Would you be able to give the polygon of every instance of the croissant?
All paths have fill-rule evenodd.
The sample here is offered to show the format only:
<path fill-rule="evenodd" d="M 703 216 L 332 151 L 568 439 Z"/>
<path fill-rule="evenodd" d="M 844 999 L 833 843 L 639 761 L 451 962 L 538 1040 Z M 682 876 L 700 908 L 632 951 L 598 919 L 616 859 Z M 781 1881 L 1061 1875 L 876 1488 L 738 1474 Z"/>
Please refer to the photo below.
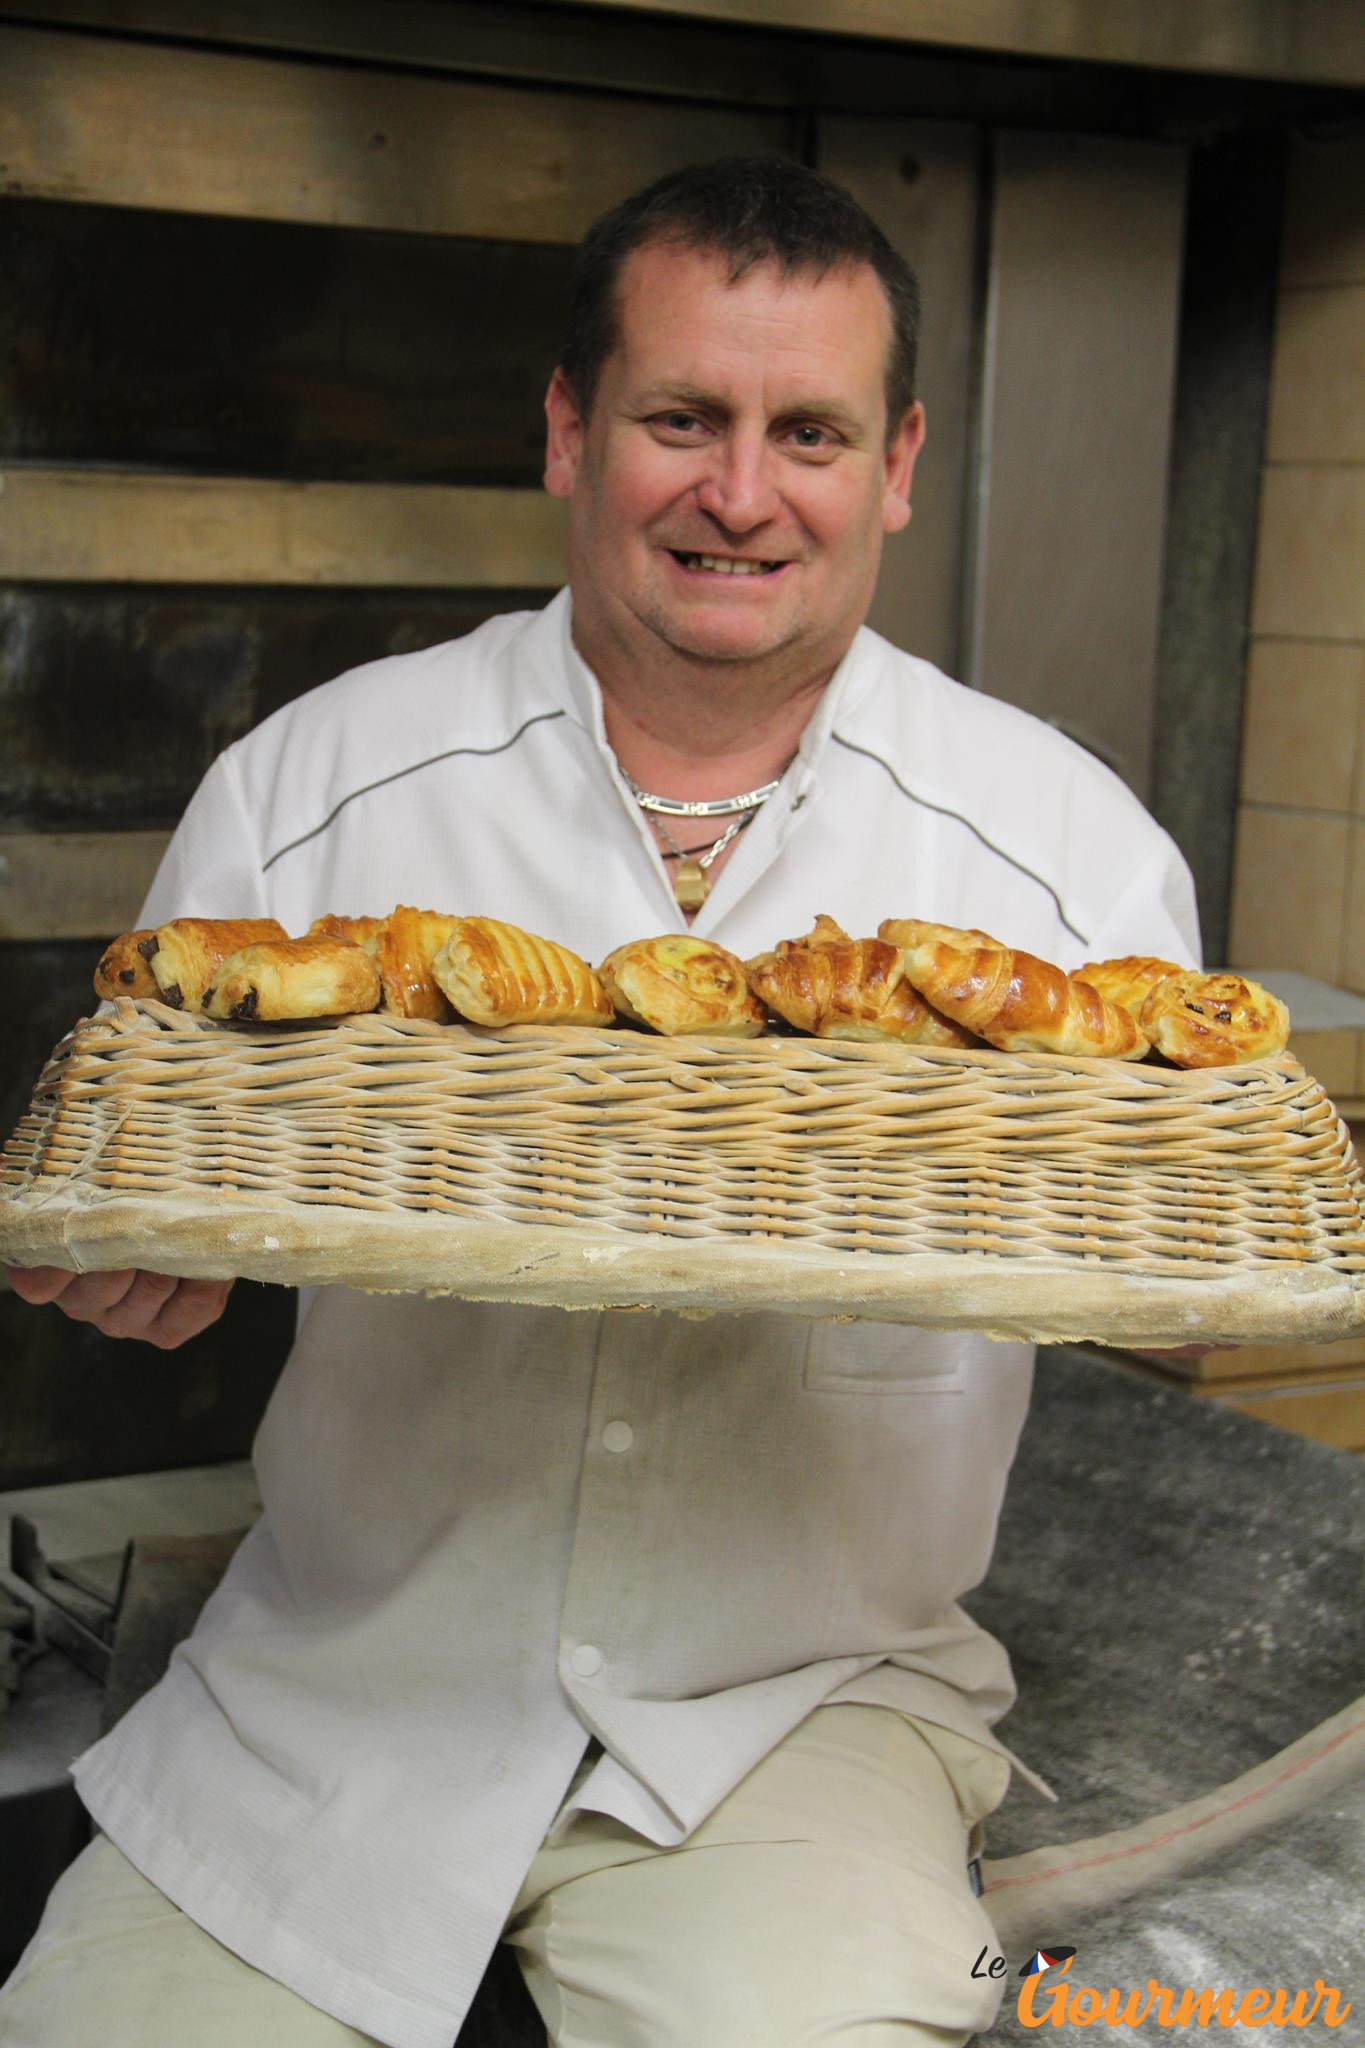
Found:
<path fill-rule="evenodd" d="M 1002 1050 L 1138 1059 L 1149 1049 L 1131 1015 L 1084 982 L 1070 979 L 1061 968 L 1022 952 L 991 945 L 950 944 L 931 940 L 902 952 L 906 975 L 923 996 L 948 1016 Z"/>
<path fill-rule="evenodd" d="M 225 959 L 203 1000 L 203 1013 L 221 1020 L 245 1019 L 266 1021 L 342 1016 L 375 1010 L 380 998 L 380 974 L 366 950 L 353 941 L 313 934 L 302 939 L 269 941 L 247 945 Z"/>
<path fill-rule="evenodd" d="M 100 959 L 94 975 L 94 986 L 96 994 L 105 1000 L 120 996 L 155 999 L 159 992 L 147 958 L 140 949 L 153 935 L 152 929 L 140 929 L 122 935 L 111 942 Z"/>
<path fill-rule="evenodd" d="M 618 946 L 600 965 L 598 973 L 619 1014 L 667 1035 L 709 1034 L 738 1037 L 758 1037 L 767 1022 L 762 1005 L 750 991 L 742 961 L 715 943 L 685 935 L 671 934 Z"/>
<path fill-rule="evenodd" d="M 781 941 L 773 951 L 747 962 L 750 984 L 766 1006 L 796 1028 L 820 1037 L 859 1040 L 889 1040 L 928 1045 L 967 1045 L 975 1042 L 971 1033 L 933 1009 L 906 980 L 899 949 L 881 938 L 854 940 L 832 919 L 820 913 L 811 933 L 800 939 Z"/>
<path fill-rule="evenodd" d="M 171 1007 L 199 1012 L 205 994 L 223 962 L 242 947 L 266 940 L 284 940 L 288 935 L 274 918 L 222 920 L 186 918 L 171 921 L 157 928 L 139 949 L 150 965 L 161 999 Z"/>
<path fill-rule="evenodd" d="M 432 975 L 455 1009 L 473 1022 L 491 1026 L 518 1023 L 612 1023 L 614 1014 L 612 1002 L 596 973 L 580 956 L 560 945 L 508 923 L 481 917 L 454 918 L 451 935 L 432 959 Z"/>
<path fill-rule="evenodd" d="M 924 920 L 886 919 L 878 926 L 878 937 L 904 950 L 929 942 L 936 942 L 958 946 L 974 940 L 978 946 L 1001 948 L 1003 943 L 976 928 L 959 928 Z"/>
<path fill-rule="evenodd" d="M 1179 971 L 1159 982 L 1150 992 L 1139 1014 L 1140 1026 L 1160 1053 L 1177 1065 L 1188 1068 L 1233 1064 L 1273 1056 L 1285 1049 L 1291 1028 L 1286 1006 L 1262 985 L 1231 972 Z"/>
<path fill-rule="evenodd" d="M 1125 956 L 1097 963 L 1089 963 L 1073 971 L 1072 979 L 1086 982 L 1109 1000 L 1128 1010 L 1136 1019 L 1148 994 L 1162 980 L 1181 971 L 1179 964 L 1151 956 Z"/>

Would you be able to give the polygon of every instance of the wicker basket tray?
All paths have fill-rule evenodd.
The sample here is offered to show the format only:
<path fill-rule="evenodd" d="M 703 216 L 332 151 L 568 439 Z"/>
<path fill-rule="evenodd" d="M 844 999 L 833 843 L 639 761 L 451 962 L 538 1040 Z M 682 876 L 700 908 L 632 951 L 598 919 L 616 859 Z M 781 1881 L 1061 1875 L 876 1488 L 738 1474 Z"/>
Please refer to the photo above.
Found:
<path fill-rule="evenodd" d="M 1196 1074 L 1106 1061 L 784 1039 L 671 1041 L 624 1029 L 527 1028 L 500 1033 L 366 1016 L 324 1026 L 229 1027 L 126 999 L 61 1042 L 6 1153 L 0 1180 L 0 1256 L 87 1270 L 135 1264 L 182 1274 L 437 1292 L 570 1306 L 642 1304 L 686 1310 L 783 1310 L 813 1317 L 860 1316 L 1009 1335 L 1156 1343 L 1336 1338 L 1365 1328 L 1365 1242 L 1360 1169 L 1331 1103 L 1292 1057 Z"/>

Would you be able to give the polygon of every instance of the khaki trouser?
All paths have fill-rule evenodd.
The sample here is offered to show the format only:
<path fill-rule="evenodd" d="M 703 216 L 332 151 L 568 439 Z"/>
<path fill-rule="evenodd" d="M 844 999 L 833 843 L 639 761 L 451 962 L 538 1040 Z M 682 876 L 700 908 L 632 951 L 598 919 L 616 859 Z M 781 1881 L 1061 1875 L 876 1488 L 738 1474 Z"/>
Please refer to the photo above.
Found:
<path fill-rule="evenodd" d="M 883 1707 L 845 1704 L 819 1708 L 751 1773 L 683 1845 L 663 1850 L 601 1814 L 576 1815 L 559 1843 L 538 1852 L 505 1929 L 556 2048 L 955 2048 L 994 2019 L 1000 1982 L 971 1976 L 977 1952 L 995 1937 L 966 1877 L 969 1831 L 1002 1797 L 1009 1767 L 983 1747 Z M 56 1885 L 41 1925 L 0 1997 L 0 2048 L 230 2048 L 353 2048 L 371 2041 L 239 1960 L 170 1903 L 101 1835 Z"/>

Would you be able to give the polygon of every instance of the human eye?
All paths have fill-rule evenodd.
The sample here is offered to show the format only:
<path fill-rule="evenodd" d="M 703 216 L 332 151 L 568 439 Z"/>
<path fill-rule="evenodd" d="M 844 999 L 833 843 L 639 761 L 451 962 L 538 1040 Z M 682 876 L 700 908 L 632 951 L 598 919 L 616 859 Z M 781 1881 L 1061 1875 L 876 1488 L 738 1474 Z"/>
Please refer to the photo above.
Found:
<path fill-rule="evenodd" d="M 794 421 L 786 429 L 786 438 L 790 446 L 805 458 L 832 459 L 838 452 L 843 443 L 830 427 L 819 421 Z"/>
<path fill-rule="evenodd" d="M 674 407 L 653 414 L 647 423 L 660 438 L 675 444 L 692 442 L 700 438 L 705 430 L 705 423 L 697 412 L 685 408 Z"/>

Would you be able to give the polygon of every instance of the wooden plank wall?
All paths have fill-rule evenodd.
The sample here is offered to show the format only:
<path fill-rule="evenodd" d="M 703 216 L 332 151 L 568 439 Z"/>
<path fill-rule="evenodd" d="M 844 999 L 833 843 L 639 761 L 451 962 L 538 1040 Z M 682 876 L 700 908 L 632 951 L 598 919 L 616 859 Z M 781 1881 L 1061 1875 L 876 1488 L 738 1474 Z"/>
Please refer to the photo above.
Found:
<path fill-rule="evenodd" d="M 49 1046 L 92 1001 L 88 979 L 100 939 L 132 920 L 170 829 L 214 754 L 282 703 L 346 667 L 466 633 L 493 612 L 541 603 L 562 578 L 562 512 L 539 491 L 543 387 L 556 358 L 571 244 L 604 206 L 671 165 L 726 151 L 794 153 L 797 123 L 781 113 L 347 64 L 0 26 L 0 683 L 0 1125 L 12 1127 Z M 288 1342 L 292 1295 L 239 1286 L 226 1322 L 174 1358 L 122 1347 L 0 1293 L 0 1345 L 8 1380 L 0 1432 L 0 1488 L 242 1455 Z"/>

